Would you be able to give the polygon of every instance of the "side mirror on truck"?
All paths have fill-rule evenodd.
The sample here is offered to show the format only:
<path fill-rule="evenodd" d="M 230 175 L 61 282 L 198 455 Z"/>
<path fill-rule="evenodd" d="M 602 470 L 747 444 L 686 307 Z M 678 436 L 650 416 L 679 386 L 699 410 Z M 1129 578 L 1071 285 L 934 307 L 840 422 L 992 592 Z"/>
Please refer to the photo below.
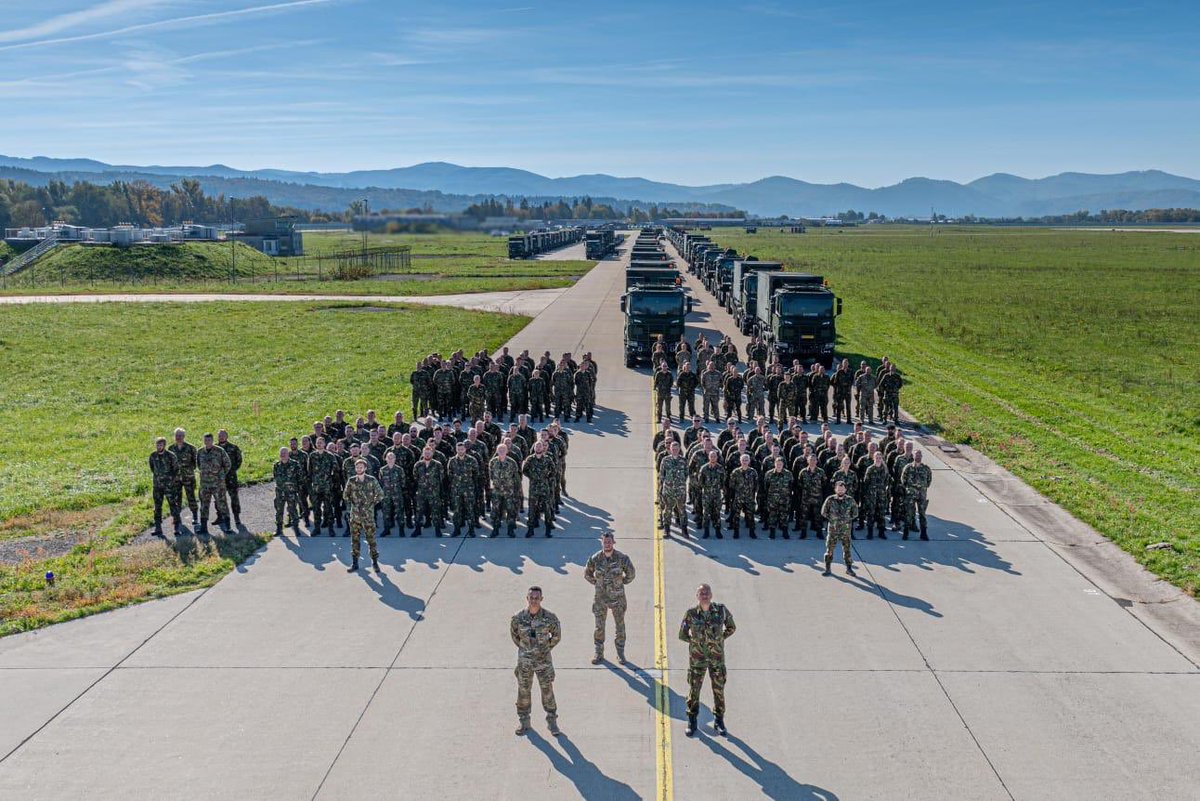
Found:
<path fill-rule="evenodd" d="M 622 312 L 626 311 L 626 296 L 622 295 L 620 298 L 620 309 Z"/>
<path fill-rule="evenodd" d="M 842 309 L 843 305 L 841 297 L 836 298 L 836 315 L 840 316 L 842 313 Z"/>

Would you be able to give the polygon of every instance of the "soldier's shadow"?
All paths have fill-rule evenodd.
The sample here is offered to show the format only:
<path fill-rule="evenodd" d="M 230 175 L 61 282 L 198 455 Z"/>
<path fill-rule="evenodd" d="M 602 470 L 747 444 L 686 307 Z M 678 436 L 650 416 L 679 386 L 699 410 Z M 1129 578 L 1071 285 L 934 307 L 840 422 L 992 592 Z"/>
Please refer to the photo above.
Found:
<path fill-rule="evenodd" d="M 725 759 L 733 767 L 758 784 L 765 795 L 770 798 L 791 801 L 838 801 L 838 796 L 831 791 L 812 785 L 799 783 L 777 764 L 765 758 L 737 736 L 712 737 L 700 730 L 696 737 L 715 754 Z M 726 746 L 725 742 L 731 743 L 744 754 L 745 758 Z"/>
<path fill-rule="evenodd" d="M 609 436 L 628 437 L 630 433 L 628 415 L 619 409 L 596 404 L 592 423 L 572 423 L 567 427 L 575 434 L 590 434 L 602 437 Z"/>
<path fill-rule="evenodd" d="M 626 799 L 636 799 L 641 798 L 631 787 L 608 776 L 584 756 L 566 734 L 559 736 L 552 742 L 547 740 L 534 729 L 527 734 L 528 741 L 546 756 L 554 769 L 572 782 L 582 798 L 612 799 L 619 801 Z"/>

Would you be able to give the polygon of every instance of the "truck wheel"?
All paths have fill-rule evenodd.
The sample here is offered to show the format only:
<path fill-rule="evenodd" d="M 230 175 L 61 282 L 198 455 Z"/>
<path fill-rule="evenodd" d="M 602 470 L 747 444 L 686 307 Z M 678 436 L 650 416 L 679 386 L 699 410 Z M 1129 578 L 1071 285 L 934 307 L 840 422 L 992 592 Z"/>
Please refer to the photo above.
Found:
<path fill-rule="evenodd" d="M 625 366 L 628 368 L 635 368 L 637 365 L 637 359 L 635 356 L 627 354 L 625 358 Z"/>

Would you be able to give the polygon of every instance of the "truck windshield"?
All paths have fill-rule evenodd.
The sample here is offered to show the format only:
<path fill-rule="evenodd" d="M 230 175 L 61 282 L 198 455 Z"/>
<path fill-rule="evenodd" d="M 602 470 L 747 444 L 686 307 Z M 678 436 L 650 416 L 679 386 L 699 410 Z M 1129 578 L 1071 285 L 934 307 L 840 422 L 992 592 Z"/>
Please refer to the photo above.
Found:
<path fill-rule="evenodd" d="M 684 303 L 681 293 L 633 293 L 629 299 L 629 311 L 632 316 L 682 315 Z"/>
<path fill-rule="evenodd" d="M 813 317 L 832 317 L 833 301 L 829 295 L 823 295 L 803 293 L 784 293 L 779 297 L 780 313 L 790 316 Z"/>

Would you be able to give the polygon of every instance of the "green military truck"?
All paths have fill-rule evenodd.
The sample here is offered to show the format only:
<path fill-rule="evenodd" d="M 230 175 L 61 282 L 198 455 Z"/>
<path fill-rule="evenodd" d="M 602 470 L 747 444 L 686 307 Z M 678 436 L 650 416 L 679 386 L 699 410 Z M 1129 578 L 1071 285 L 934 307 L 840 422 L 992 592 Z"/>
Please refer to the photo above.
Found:
<path fill-rule="evenodd" d="M 641 360 L 649 361 L 653 342 L 661 334 L 667 343 L 677 342 L 684 333 L 686 315 L 692 311 L 692 300 L 681 287 L 669 287 L 634 285 L 620 298 L 621 310 L 625 313 L 624 336 L 625 367 L 636 367 Z M 678 270 L 662 271 L 678 274 Z"/>
<path fill-rule="evenodd" d="M 842 312 L 842 301 L 826 286 L 823 277 L 809 274 L 760 271 L 753 276 L 757 283 L 756 313 L 752 333 L 760 336 L 786 365 L 796 358 L 805 363 L 819 361 L 827 368 L 832 367 L 836 337 L 835 318 Z"/>
<path fill-rule="evenodd" d="M 743 334 L 751 333 L 757 310 L 757 279 L 754 273 L 762 271 L 779 271 L 784 268 L 781 262 L 760 261 L 748 256 L 748 258 L 734 261 L 727 309 L 733 317 L 738 328 Z"/>

